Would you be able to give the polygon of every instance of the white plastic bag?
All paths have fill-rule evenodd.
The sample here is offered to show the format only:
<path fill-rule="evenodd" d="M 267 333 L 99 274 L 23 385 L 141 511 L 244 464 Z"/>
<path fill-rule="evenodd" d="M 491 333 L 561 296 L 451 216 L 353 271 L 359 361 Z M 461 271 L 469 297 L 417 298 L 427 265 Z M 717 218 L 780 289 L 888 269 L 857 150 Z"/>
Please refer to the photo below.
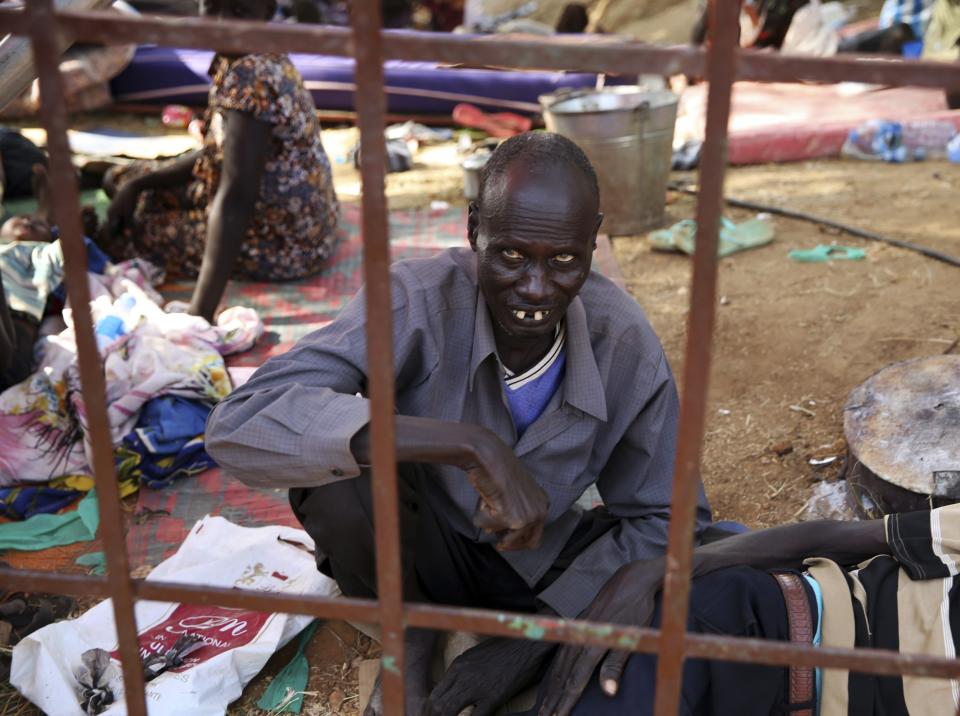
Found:
<path fill-rule="evenodd" d="M 794 15 L 780 51 L 784 54 L 826 57 L 836 55 L 839 44 L 839 37 L 836 28 L 844 23 L 847 11 L 840 2 L 830 2 L 821 4 L 820 0 L 811 0 L 811 2 L 798 10 Z"/>
<path fill-rule="evenodd" d="M 147 705 L 151 716 L 204 716 L 225 713 L 227 705 L 241 695 L 244 686 L 261 670 L 271 655 L 309 624 L 313 617 L 265 613 L 220 607 L 140 601 L 135 605 L 142 656 L 168 650 L 182 633 L 198 634 L 207 645 L 187 656 L 183 665 L 160 675 L 147 684 Z M 285 527 L 242 528 L 221 517 L 208 516 L 196 523 L 177 553 L 156 567 L 147 580 L 288 593 L 332 596 L 338 592 L 334 582 L 318 572 L 312 552 L 313 542 L 304 531 Z M 116 702 L 103 713 L 115 716 L 126 713 L 111 600 L 105 600 L 77 619 L 54 623 L 28 636 L 14 647 L 10 681 L 20 692 L 51 716 L 82 716 L 76 675 L 84 651 L 99 647 L 114 655 L 109 681 Z"/>

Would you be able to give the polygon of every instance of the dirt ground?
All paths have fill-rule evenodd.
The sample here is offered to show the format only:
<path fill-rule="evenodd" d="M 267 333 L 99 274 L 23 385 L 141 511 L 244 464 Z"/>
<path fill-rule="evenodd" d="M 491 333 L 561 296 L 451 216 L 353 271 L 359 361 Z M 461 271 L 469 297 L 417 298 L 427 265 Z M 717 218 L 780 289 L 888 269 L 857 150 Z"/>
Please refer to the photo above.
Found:
<path fill-rule="evenodd" d="M 777 238 L 771 245 L 722 259 L 719 274 L 719 298 L 702 475 L 717 519 L 735 519 L 757 528 L 796 520 L 814 482 L 834 477 L 835 466 L 820 471 L 808 464 L 810 457 L 843 456 L 842 407 L 848 393 L 869 376 L 893 362 L 946 352 L 960 336 L 958 312 L 960 270 L 911 252 L 842 235 L 803 222 L 773 218 Z M 960 230 L 955 221 L 960 167 L 937 161 L 900 166 L 840 161 L 732 169 L 728 175 L 727 195 L 816 214 L 960 256 Z M 644 308 L 662 340 L 677 375 L 681 377 L 690 274 L 688 257 L 652 252 L 643 238 L 614 239 L 615 252 L 630 290 Z M 866 260 L 803 265 L 787 258 L 788 250 L 835 243 L 866 249 Z M 668 209 L 673 219 L 692 218 L 694 201 L 680 196 Z M 727 211 L 735 222 L 751 217 L 749 212 Z"/>

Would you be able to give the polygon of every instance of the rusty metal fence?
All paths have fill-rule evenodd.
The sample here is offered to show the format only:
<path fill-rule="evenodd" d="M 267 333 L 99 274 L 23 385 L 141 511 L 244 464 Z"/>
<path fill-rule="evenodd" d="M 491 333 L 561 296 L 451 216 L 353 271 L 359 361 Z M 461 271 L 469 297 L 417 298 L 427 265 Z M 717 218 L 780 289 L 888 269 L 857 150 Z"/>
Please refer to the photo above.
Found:
<path fill-rule="evenodd" d="M 68 293 L 74 316 L 80 375 L 88 416 L 95 477 L 108 570 L 106 578 L 0 568 L 0 582 L 5 588 L 112 597 L 129 714 L 146 715 L 143 675 L 139 659 L 134 604 L 137 598 L 304 614 L 379 624 L 382 630 L 384 699 L 388 714 L 403 714 L 403 630 L 418 627 L 518 637 L 516 626 L 531 616 L 402 602 L 394 429 L 394 398 L 387 211 L 384 189 L 386 159 L 383 130 L 385 121 L 384 58 L 595 72 L 704 76 L 709 83 L 706 136 L 701 163 L 697 237 L 693 273 L 661 630 L 533 616 L 544 640 L 659 653 L 655 714 L 673 716 L 678 710 L 683 660 L 691 656 L 768 664 L 834 667 L 869 673 L 960 678 L 960 660 L 876 650 L 815 648 L 779 642 L 686 633 L 694 516 L 704 425 L 716 300 L 718 222 L 721 210 L 733 81 L 851 81 L 960 90 L 960 65 L 873 58 L 805 58 L 740 51 L 737 43 L 740 0 L 710 0 L 713 38 L 709 49 L 657 47 L 616 41 L 588 44 L 560 39 L 471 39 L 464 36 L 381 31 L 379 0 L 354 0 L 349 29 L 180 18 L 134 18 L 94 12 L 56 12 L 53 0 L 27 0 L 25 9 L 0 9 L 0 35 L 12 33 L 31 37 L 41 94 L 41 118 L 47 134 L 55 219 L 61 230 Z M 136 42 L 234 52 L 294 52 L 356 57 L 356 106 L 362 146 L 362 226 L 367 303 L 373 478 L 379 601 L 290 596 L 130 579 L 106 408 L 105 383 L 92 328 L 78 191 L 71 164 L 64 90 L 58 67 L 59 50 L 67 39 L 108 44 Z"/>

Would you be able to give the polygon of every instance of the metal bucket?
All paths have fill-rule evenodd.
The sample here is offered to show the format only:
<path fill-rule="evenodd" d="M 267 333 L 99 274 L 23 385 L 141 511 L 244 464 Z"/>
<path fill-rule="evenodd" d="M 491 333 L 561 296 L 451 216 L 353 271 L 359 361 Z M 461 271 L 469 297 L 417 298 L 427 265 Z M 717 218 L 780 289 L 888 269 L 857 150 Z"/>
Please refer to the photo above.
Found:
<path fill-rule="evenodd" d="M 662 223 L 665 209 L 665 198 L 672 158 L 672 147 L 678 100 L 676 95 L 668 91 L 652 91 L 636 86 L 616 86 L 602 89 L 560 92 L 540 97 L 547 129 L 568 137 L 581 147 L 595 168 L 599 177 L 601 209 L 604 214 L 603 231 L 610 235 L 626 235 L 642 233 Z"/>

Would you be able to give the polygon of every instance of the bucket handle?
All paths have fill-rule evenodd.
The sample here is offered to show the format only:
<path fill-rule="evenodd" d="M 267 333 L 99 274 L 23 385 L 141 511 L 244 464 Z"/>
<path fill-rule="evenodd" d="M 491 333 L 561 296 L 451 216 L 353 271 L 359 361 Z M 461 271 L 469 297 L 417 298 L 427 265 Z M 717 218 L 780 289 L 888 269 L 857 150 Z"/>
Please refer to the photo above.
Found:
<path fill-rule="evenodd" d="M 555 104 L 579 97 L 597 93 L 597 90 L 593 88 L 576 88 L 564 87 L 553 92 L 539 97 L 542 112 L 548 112 Z M 640 113 L 648 112 L 650 108 L 650 104 L 648 100 L 643 100 L 629 111 Z"/>

